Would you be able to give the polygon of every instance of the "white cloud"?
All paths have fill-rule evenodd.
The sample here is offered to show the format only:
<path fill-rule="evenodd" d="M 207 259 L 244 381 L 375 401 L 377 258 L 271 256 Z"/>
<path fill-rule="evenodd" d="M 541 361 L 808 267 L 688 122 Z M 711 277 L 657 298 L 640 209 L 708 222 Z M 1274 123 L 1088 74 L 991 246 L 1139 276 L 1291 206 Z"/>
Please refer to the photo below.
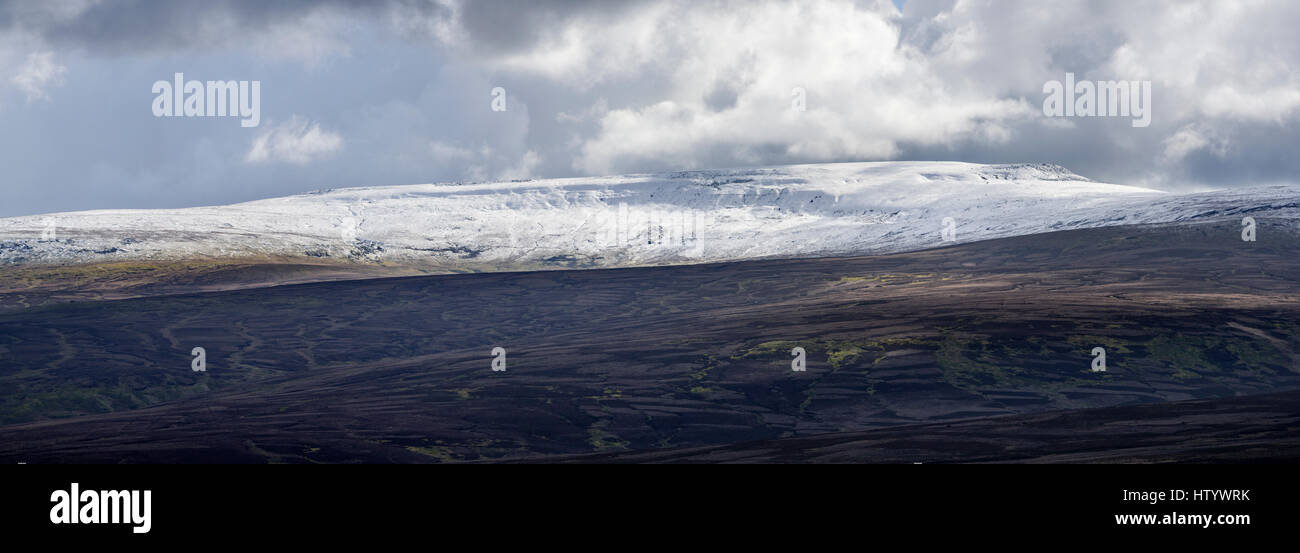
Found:
<path fill-rule="evenodd" d="M 64 75 L 67 71 L 65 66 L 58 64 L 55 60 L 53 52 L 45 51 L 31 53 L 11 81 L 18 89 L 25 93 L 28 101 L 40 100 L 49 98 L 46 91 L 48 88 L 62 84 Z"/>
<path fill-rule="evenodd" d="M 458 162 L 462 162 L 466 160 L 471 160 L 475 158 L 475 152 L 467 148 L 461 147 L 451 143 L 436 140 L 429 143 L 429 147 L 430 153 L 436 163 L 443 164 Z"/>
<path fill-rule="evenodd" d="M 438 32 L 428 32 L 489 73 L 544 79 L 588 103 L 561 105 L 557 120 L 580 129 L 566 145 L 574 170 L 595 174 L 638 170 L 847 159 L 889 159 L 908 151 L 991 152 L 1007 161 L 1019 161 L 1023 151 L 1044 156 L 1044 137 L 1070 147 L 1060 157 L 1087 160 L 1109 170 L 1138 175 L 1137 166 L 1182 163 L 1192 151 L 1204 150 L 1229 160 L 1246 145 L 1237 134 L 1259 135 L 1300 117 L 1300 36 L 1293 28 L 1300 15 L 1300 3 L 1259 0 L 1224 2 L 1213 0 L 1106 0 L 1045 6 L 1034 0 L 910 0 L 903 16 L 886 1 L 822 0 L 815 2 L 652 2 L 634 5 L 612 17 L 575 10 L 538 31 L 533 39 L 512 43 L 499 37 L 480 37 L 455 21 L 468 7 L 444 0 L 447 9 L 425 22 Z M 1089 80 L 1153 81 L 1153 126 L 1135 131 L 1126 121 L 1044 119 L 1040 112 L 1043 82 L 1062 79 L 1067 71 Z M 807 111 L 791 111 L 789 92 L 795 85 L 807 91 Z M 480 47 L 475 41 L 495 40 L 515 47 Z"/>
<path fill-rule="evenodd" d="M 271 125 L 255 137 L 251 146 L 245 157 L 245 162 L 252 163 L 283 162 L 300 165 L 331 155 L 342 147 L 343 141 L 341 136 L 335 133 L 322 130 L 318 123 L 311 123 L 294 115 L 290 120 L 279 125 Z"/>
<path fill-rule="evenodd" d="M 599 115 L 597 134 L 582 142 L 573 167 L 588 173 L 606 173 L 634 169 L 650 159 L 660 166 L 687 168 L 716 163 L 768 163 L 841 159 L 878 159 L 896 156 L 900 143 L 941 144 L 967 137 L 1005 141 L 1011 133 L 1000 121 L 1024 119 L 1036 111 L 1030 103 L 996 94 L 996 84 L 979 81 L 950 80 L 934 71 L 928 59 L 911 46 L 900 46 L 898 12 L 887 2 L 861 4 L 848 1 L 746 4 L 742 13 L 733 4 L 650 5 L 609 28 L 580 20 L 537 49 L 500 60 L 501 68 L 535 72 L 572 82 L 579 88 L 644 72 L 661 73 L 666 87 L 663 97 L 654 103 L 610 109 Z M 807 91 L 807 111 L 792 110 L 791 93 L 796 86 Z"/>
<path fill-rule="evenodd" d="M 468 40 L 463 29 L 457 23 L 461 10 L 457 0 L 429 0 L 423 4 L 408 2 L 394 2 L 385 9 L 387 22 L 401 34 L 410 37 L 429 37 L 445 44 L 462 44 Z"/>
<path fill-rule="evenodd" d="M 524 151 L 516 160 L 506 153 L 498 151 L 485 143 L 474 150 L 448 142 L 435 140 L 429 143 L 429 153 L 436 164 L 444 168 L 457 167 L 461 174 L 472 180 L 512 180 L 534 178 L 536 169 L 541 162 L 541 157 L 536 151 L 530 150 Z M 491 167 L 501 167 L 493 173 Z"/>
<path fill-rule="evenodd" d="M 536 167 L 541 161 L 540 157 L 535 151 L 529 150 L 522 156 L 517 165 L 505 169 L 499 174 L 498 178 L 505 180 L 519 180 L 532 178 Z"/>
<path fill-rule="evenodd" d="M 1124 32 L 1126 43 L 1115 50 L 1108 68 L 1119 75 L 1142 75 L 1160 87 L 1163 103 L 1156 105 L 1164 117 L 1189 120 L 1203 116 L 1264 122 L 1276 122 L 1296 114 L 1300 104 L 1300 76 L 1297 71 L 1300 60 L 1300 35 L 1294 32 L 1294 22 L 1300 19 L 1300 3 L 1267 1 L 1221 2 L 1203 0 L 1198 2 L 1153 2 L 1142 6 L 1144 17 L 1113 18 Z"/>
<path fill-rule="evenodd" d="M 1215 132 L 1202 125 L 1191 124 L 1184 127 L 1168 137 L 1163 141 L 1164 147 L 1162 154 L 1162 160 L 1166 162 L 1178 162 L 1193 152 L 1205 150 L 1210 152 L 1217 156 L 1222 157 L 1228 153 L 1228 145 L 1225 139 L 1217 136 Z"/>

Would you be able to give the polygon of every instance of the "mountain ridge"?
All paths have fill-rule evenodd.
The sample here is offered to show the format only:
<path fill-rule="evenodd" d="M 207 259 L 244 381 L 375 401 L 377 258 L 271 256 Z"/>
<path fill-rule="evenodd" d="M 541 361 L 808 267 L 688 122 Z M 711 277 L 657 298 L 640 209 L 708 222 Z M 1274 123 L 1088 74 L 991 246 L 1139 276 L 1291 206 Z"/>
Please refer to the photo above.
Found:
<path fill-rule="evenodd" d="M 0 265 L 84 264 L 101 262 L 269 257 L 369 265 L 396 265 L 437 272 L 616 267 L 699 263 L 748 259 L 871 255 L 912 251 L 958 243 L 1063 230 L 1133 224 L 1181 223 L 1249 214 L 1293 218 L 1300 213 L 1300 187 L 1280 186 L 1184 194 L 1093 181 L 1053 164 L 986 165 L 958 162 L 863 162 L 462 184 L 431 184 L 332 189 L 228 205 L 175 209 L 86 211 L 0 219 Z"/>

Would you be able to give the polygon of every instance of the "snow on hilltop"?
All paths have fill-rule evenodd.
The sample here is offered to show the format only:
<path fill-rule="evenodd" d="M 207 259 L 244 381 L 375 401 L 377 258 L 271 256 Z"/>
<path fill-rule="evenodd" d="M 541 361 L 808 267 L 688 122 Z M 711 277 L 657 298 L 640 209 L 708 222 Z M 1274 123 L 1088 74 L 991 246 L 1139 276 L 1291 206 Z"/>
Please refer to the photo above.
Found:
<path fill-rule="evenodd" d="M 158 210 L 103 210 L 0 219 L 0 263 L 17 264 L 210 258 L 293 257 L 360 263 L 383 263 L 451 270 L 491 270 L 551 267 L 601 267 L 718 261 L 767 257 L 802 257 L 891 253 L 994 238 L 1087 227 L 1186 221 L 1243 215 L 1296 217 L 1300 187 L 1271 187 L 1179 195 L 1135 187 L 1094 182 L 1052 165 L 986 165 L 951 162 L 881 162 L 825 164 L 475 184 L 435 184 L 339 189 L 224 206 Z"/>

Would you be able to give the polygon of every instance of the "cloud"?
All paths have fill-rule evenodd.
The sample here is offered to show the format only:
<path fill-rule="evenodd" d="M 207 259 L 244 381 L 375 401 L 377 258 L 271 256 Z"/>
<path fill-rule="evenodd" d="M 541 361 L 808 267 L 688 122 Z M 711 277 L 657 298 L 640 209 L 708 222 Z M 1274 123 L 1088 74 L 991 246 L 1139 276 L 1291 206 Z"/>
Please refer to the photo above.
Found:
<path fill-rule="evenodd" d="M 569 14 L 513 43 L 472 31 L 446 33 L 465 43 L 487 42 L 495 47 L 461 50 L 498 73 L 540 76 L 582 98 L 610 99 L 607 107 L 582 119 L 590 130 L 578 137 L 571 153 L 573 170 L 587 174 L 708 166 L 869 159 L 953 158 L 980 161 L 1053 161 L 1103 179 L 1169 186 L 1191 183 L 1246 184 L 1246 174 L 1296 179 L 1298 167 L 1289 155 L 1290 127 L 1300 115 L 1300 40 L 1289 22 L 1300 19 L 1300 4 L 1258 0 L 1240 3 L 1106 0 L 1048 7 L 1032 1 L 938 0 L 908 2 L 904 15 L 885 2 L 829 0 L 813 3 L 762 2 L 622 3 L 617 13 Z M 1154 126 L 1135 131 L 1124 120 L 1045 120 L 1039 113 L 1044 81 L 1061 79 L 1067 71 L 1089 80 L 1151 80 L 1154 85 Z M 807 111 L 791 111 L 789 95 L 794 86 L 806 91 Z M 1186 156 L 1192 150 L 1215 156 L 1225 170 L 1203 171 L 1203 156 Z M 587 107 L 570 105 L 562 112 L 570 121 Z M 616 101 L 629 88 L 643 91 L 639 99 Z"/>
<path fill-rule="evenodd" d="M 1214 132 L 1203 125 L 1193 124 L 1183 127 L 1163 141 L 1165 147 L 1162 153 L 1162 159 L 1166 162 L 1179 162 L 1193 152 L 1206 151 L 1223 158 L 1228 152 L 1228 145 L 1226 141 L 1216 136 Z"/>
<path fill-rule="evenodd" d="M 449 143 L 437 140 L 430 142 L 429 147 L 430 152 L 435 162 L 444 164 L 474 159 L 478 156 L 475 151 Z"/>
<path fill-rule="evenodd" d="M 29 55 L 25 63 L 11 80 L 18 89 L 25 93 L 28 101 L 49 99 L 45 89 L 62 84 L 63 77 L 66 72 L 66 67 L 55 62 L 53 52 L 34 52 Z"/>
<path fill-rule="evenodd" d="M 244 159 L 248 163 L 282 162 L 300 165 L 306 164 L 316 159 L 326 157 L 338 151 L 343 145 L 342 137 L 335 133 L 322 130 L 318 123 L 311 123 L 296 116 L 279 125 L 270 126 L 255 137 Z"/>
<path fill-rule="evenodd" d="M 520 180 L 533 178 L 542 158 L 538 152 L 529 149 L 517 157 L 512 157 L 485 144 L 473 149 L 439 141 L 434 141 L 429 144 L 429 150 L 436 165 L 459 168 L 459 174 L 471 180 L 480 181 L 489 179 L 496 180 Z"/>
<path fill-rule="evenodd" d="M 49 183 L 93 182 L 115 194 L 46 194 L 42 208 L 89 202 L 208 204 L 236 193 L 227 188 L 176 193 L 166 184 L 196 172 L 245 186 L 233 200 L 314 188 L 461 179 L 530 178 L 827 161 L 911 159 L 1058 163 L 1094 179 L 1173 189 L 1235 186 L 1300 180 L 1300 33 L 1300 3 L 1276 0 L 1094 0 L 1047 5 L 1037 0 L 907 0 L 901 12 L 886 0 L 536 0 L 310 0 L 45 1 L 0 1 L 0 88 L 16 97 L 47 98 L 58 110 L 7 110 L 0 94 L 0 117 L 9 132 L 0 159 L 23 201 L 0 209 L 27 211 Z M 261 79 L 268 118 L 291 123 L 255 130 L 149 118 L 142 89 L 177 70 L 205 76 Z M 1062 79 L 1068 71 L 1082 80 L 1152 81 L 1152 125 L 1134 129 L 1126 118 L 1045 118 L 1041 111 L 1043 82 Z M 491 112 L 489 91 L 500 85 L 509 92 L 509 112 Z M 57 138 L 58 149 L 13 138 L 39 132 Z M 327 129 L 289 116 L 292 111 L 329 124 Z M 285 179 L 279 164 L 299 165 L 295 179 Z M 795 89 L 803 91 L 804 111 L 791 104 Z"/>
<path fill-rule="evenodd" d="M 573 169 L 592 174 L 652 169 L 853 159 L 889 159 L 899 154 L 899 143 L 944 144 L 963 138 L 1004 141 L 1010 133 L 1003 123 L 1028 118 L 1037 108 L 1019 98 L 998 95 L 990 83 L 949 81 L 916 48 L 900 44 L 899 13 L 889 2 L 828 1 L 813 3 L 746 3 L 743 12 L 732 2 L 689 4 L 667 2 L 626 7 L 617 21 L 574 17 L 563 27 L 532 41 L 530 50 L 489 55 L 485 62 L 500 70 L 543 76 L 577 90 L 640 85 L 652 79 L 659 93 L 651 102 L 612 107 L 594 116 L 596 133 L 583 139 L 574 153 Z M 806 111 L 793 110 L 791 95 L 797 87 L 806 98 Z"/>
<path fill-rule="evenodd" d="M 500 173 L 498 178 L 505 180 L 520 180 L 532 178 L 534 175 L 534 171 L 540 162 L 540 157 L 537 152 L 530 150 L 522 155 L 517 165 L 507 168 Z"/>
<path fill-rule="evenodd" d="M 55 2 L 40 0 L 17 0 L 0 5 L 0 28 L 11 28 L 35 35 L 52 48 L 98 56 L 126 56 L 146 54 L 203 54 L 232 49 L 243 49 L 266 58 L 299 61 L 313 66 L 329 55 L 346 54 L 349 33 L 354 30 L 356 16 L 367 16 L 369 8 L 365 3 L 345 0 L 284 0 L 273 2 L 250 0 L 181 0 L 166 2 L 147 0 L 74 0 Z"/>

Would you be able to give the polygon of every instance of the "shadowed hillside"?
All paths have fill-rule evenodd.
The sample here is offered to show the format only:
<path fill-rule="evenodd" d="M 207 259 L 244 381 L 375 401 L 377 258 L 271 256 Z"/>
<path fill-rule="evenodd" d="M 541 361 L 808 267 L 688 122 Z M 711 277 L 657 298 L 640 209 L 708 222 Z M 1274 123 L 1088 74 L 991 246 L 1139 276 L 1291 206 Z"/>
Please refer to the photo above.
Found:
<path fill-rule="evenodd" d="M 1264 219 L 1259 242 L 1243 243 L 1236 222 L 1167 228 L 1107 228 L 1014 238 L 880 257 L 763 261 L 672 267 L 455 275 L 341 281 L 107 301 L 75 301 L 0 313 L 0 460 L 35 462 L 420 462 L 520 458 L 724 444 L 973 418 L 1268 393 L 1300 387 L 1300 239 L 1273 232 Z M 1095 346 L 1107 349 L 1107 372 L 1089 370 Z M 190 369 L 193 347 L 206 348 L 207 373 Z M 793 347 L 807 351 L 807 372 L 791 371 Z M 506 348 L 507 371 L 492 371 L 493 347 Z M 957 447 L 945 460 L 977 459 L 980 450 Z"/>

